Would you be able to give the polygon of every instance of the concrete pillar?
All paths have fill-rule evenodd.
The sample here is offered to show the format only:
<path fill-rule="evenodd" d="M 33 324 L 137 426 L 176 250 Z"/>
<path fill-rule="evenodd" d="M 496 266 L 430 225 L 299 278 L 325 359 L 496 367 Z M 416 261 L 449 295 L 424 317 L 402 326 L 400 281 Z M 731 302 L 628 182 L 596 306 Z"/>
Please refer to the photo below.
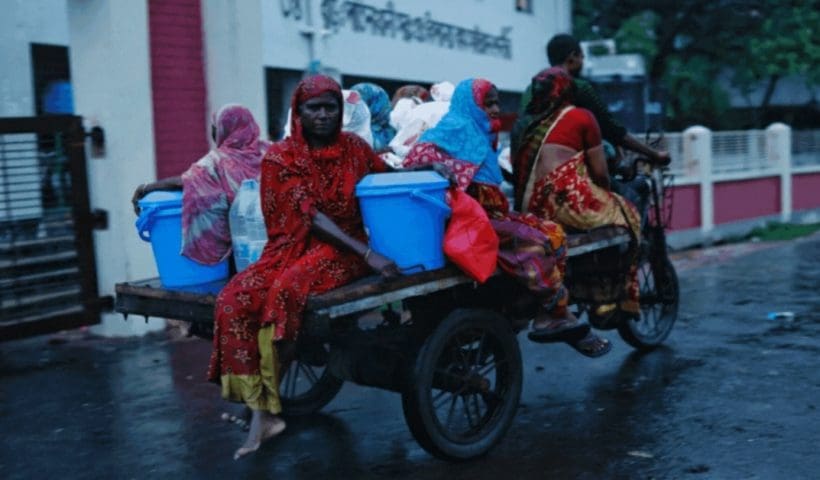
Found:
<path fill-rule="evenodd" d="M 105 156 L 87 159 L 91 208 L 100 208 L 108 211 L 109 229 L 94 234 L 99 290 L 101 295 L 113 295 L 114 283 L 156 276 L 157 272 L 149 245 L 138 238 L 134 225 L 135 217 L 130 201 L 131 195 L 139 182 L 156 177 L 153 128 L 147 9 L 146 0 L 113 1 L 105 0 L 68 0 L 68 8 L 71 72 L 76 113 L 85 118 L 87 126 L 99 125 L 106 130 Z M 149 322 L 132 317 L 125 322 L 121 314 L 103 314 L 102 324 L 94 328 L 94 332 L 106 336 L 136 335 L 163 328 L 165 322 L 154 318 Z"/>
<path fill-rule="evenodd" d="M 701 216 L 701 230 L 705 240 L 710 240 L 710 236 L 714 226 L 714 204 L 712 170 L 712 144 L 711 139 L 712 135 L 710 130 L 701 126 L 693 126 L 683 131 L 683 157 L 686 165 L 696 165 L 700 182 Z"/>
<path fill-rule="evenodd" d="M 268 130 L 264 66 L 263 62 L 262 9 L 261 0 L 202 0 L 203 35 L 205 54 L 205 63 L 209 113 L 214 112 L 227 103 L 239 103 L 250 109 L 266 138 Z"/>
<path fill-rule="evenodd" d="M 766 147 L 767 157 L 770 164 L 776 167 L 779 173 L 781 182 L 781 220 L 787 222 L 791 220 L 792 210 L 792 176 L 791 169 L 792 165 L 791 154 L 791 127 L 782 123 L 774 123 L 765 130 L 766 138 Z"/>

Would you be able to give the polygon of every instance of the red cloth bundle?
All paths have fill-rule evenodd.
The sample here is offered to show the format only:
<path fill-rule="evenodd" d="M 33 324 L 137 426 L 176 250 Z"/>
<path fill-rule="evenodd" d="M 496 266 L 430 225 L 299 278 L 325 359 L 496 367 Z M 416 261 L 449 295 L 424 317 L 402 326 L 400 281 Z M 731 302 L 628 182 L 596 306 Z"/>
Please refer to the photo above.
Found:
<path fill-rule="evenodd" d="M 444 236 L 444 252 L 446 256 L 469 276 L 481 283 L 485 282 L 493 273 L 496 268 L 498 253 L 499 239 L 482 206 L 468 194 L 454 187 L 450 193 L 452 214 Z"/>

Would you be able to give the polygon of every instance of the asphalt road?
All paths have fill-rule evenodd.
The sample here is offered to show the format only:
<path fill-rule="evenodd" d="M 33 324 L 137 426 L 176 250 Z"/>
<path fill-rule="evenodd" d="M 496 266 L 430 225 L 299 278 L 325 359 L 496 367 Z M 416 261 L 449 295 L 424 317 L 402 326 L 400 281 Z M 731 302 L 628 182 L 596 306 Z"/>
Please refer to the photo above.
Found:
<path fill-rule="evenodd" d="M 218 397 L 218 388 L 203 381 L 210 345 L 198 339 L 179 340 L 164 334 L 137 339 L 98 339 L 78 332 L 0 344 L 0 477 L 6 479 L 75 478 L 482 478 L 677 479 L 819 479 L 820 359 L 820 235 L 805 239 L 774 245 L 744 245 L 676 256 L 682 288 L 681 316 L 666 346 L 646 355 L 637 355 L 612 332 L 602 332 L 616 344 L 611 354 L 596 360 L 583 358 L 564 345 L 536 345 L 519 336 L 525 362 L 525 382 L 520 409 L 505 439 L 485 458 L 455 465 L 432 458 L 415 443 L 404 423 L 399 395 L 348 384 L 322 414 L 289 421 L 289 429 L 250 458 L 235 463 L 230 456 L 243 439 L 242 431 L 218 419 L 227 406 Z M 770 311 L 793 311 L 796 319 L 790 324 L 767 320 Z"/>

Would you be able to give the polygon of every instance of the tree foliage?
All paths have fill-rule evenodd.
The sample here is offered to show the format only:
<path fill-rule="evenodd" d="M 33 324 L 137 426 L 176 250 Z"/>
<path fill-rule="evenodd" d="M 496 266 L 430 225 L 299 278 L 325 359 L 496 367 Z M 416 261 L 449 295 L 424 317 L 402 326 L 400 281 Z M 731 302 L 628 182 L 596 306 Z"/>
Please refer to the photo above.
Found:
<path fill-rule="evenodd" d="M 574 0 L 573 5 L 575 35 L 580 39 L 615 38 L 620 53 L 639 53 L 645 57 L 650 80 L 667 88 L 669 92 L 670 120 L 674 127 L 684 127 L 694 122 L 717 128 L 725 127 L 722 114 L 728 106 L 728 95 L 718 78 L 725 78 L 735 87 L 747 92 L 763 86 L 765 91 L 759 110 L 765 110 L 778 81 L 786 76 L 799 75 L 809 85 L 820 85 L 820 0 Z"/>
<path fill-rule="evenodd" d="M 768 16 L 763 20 L 760 34 L 749 39 L 748 48 L 752 57 L 766 60 L 751 63 L 746 66 L 758 77 L 777 75 L 801 75 L 814 84 L 820 83 L 820 9 L 820 2 L 798 2 L 795 6 L 780 8 L 780 14 Z"/>

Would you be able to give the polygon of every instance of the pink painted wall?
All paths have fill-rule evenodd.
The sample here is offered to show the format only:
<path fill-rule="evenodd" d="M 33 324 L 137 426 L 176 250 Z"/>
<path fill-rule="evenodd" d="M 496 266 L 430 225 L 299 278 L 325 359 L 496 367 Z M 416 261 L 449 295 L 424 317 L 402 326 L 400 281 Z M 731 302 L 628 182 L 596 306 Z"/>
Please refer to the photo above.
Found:
<path fill-rule="evenodd" d="M 149 21 L 151 68 L 156 158 L 158 178 L 179 175 L 192 163 L 205 154 L 209 148 L 207 136 L 206 89 L 203 59 L 202 22 L 200 0 L 149 0 Z"/>
<path fill-rule="evenodd" d="M 672 192 L 672 205 L 673 209 L 670 230 L 681 230 L 700 227 L 701 221 L 701 212 L 700 189 L 700 185 L 687 185 L 673 187 Z"/>
<path fill-rule="evenodd" d="M 793 175 L 792 180 L 792 210 L 798 210 L 820 208 L 820 173 L 805 174 Z"/>
<path fill-rule="evenodd" d="M 777 214 L 780 212 L 780 177 L 768 177 L 755 179 L 714 183 L 714 223 L 717 224 Z"/>

